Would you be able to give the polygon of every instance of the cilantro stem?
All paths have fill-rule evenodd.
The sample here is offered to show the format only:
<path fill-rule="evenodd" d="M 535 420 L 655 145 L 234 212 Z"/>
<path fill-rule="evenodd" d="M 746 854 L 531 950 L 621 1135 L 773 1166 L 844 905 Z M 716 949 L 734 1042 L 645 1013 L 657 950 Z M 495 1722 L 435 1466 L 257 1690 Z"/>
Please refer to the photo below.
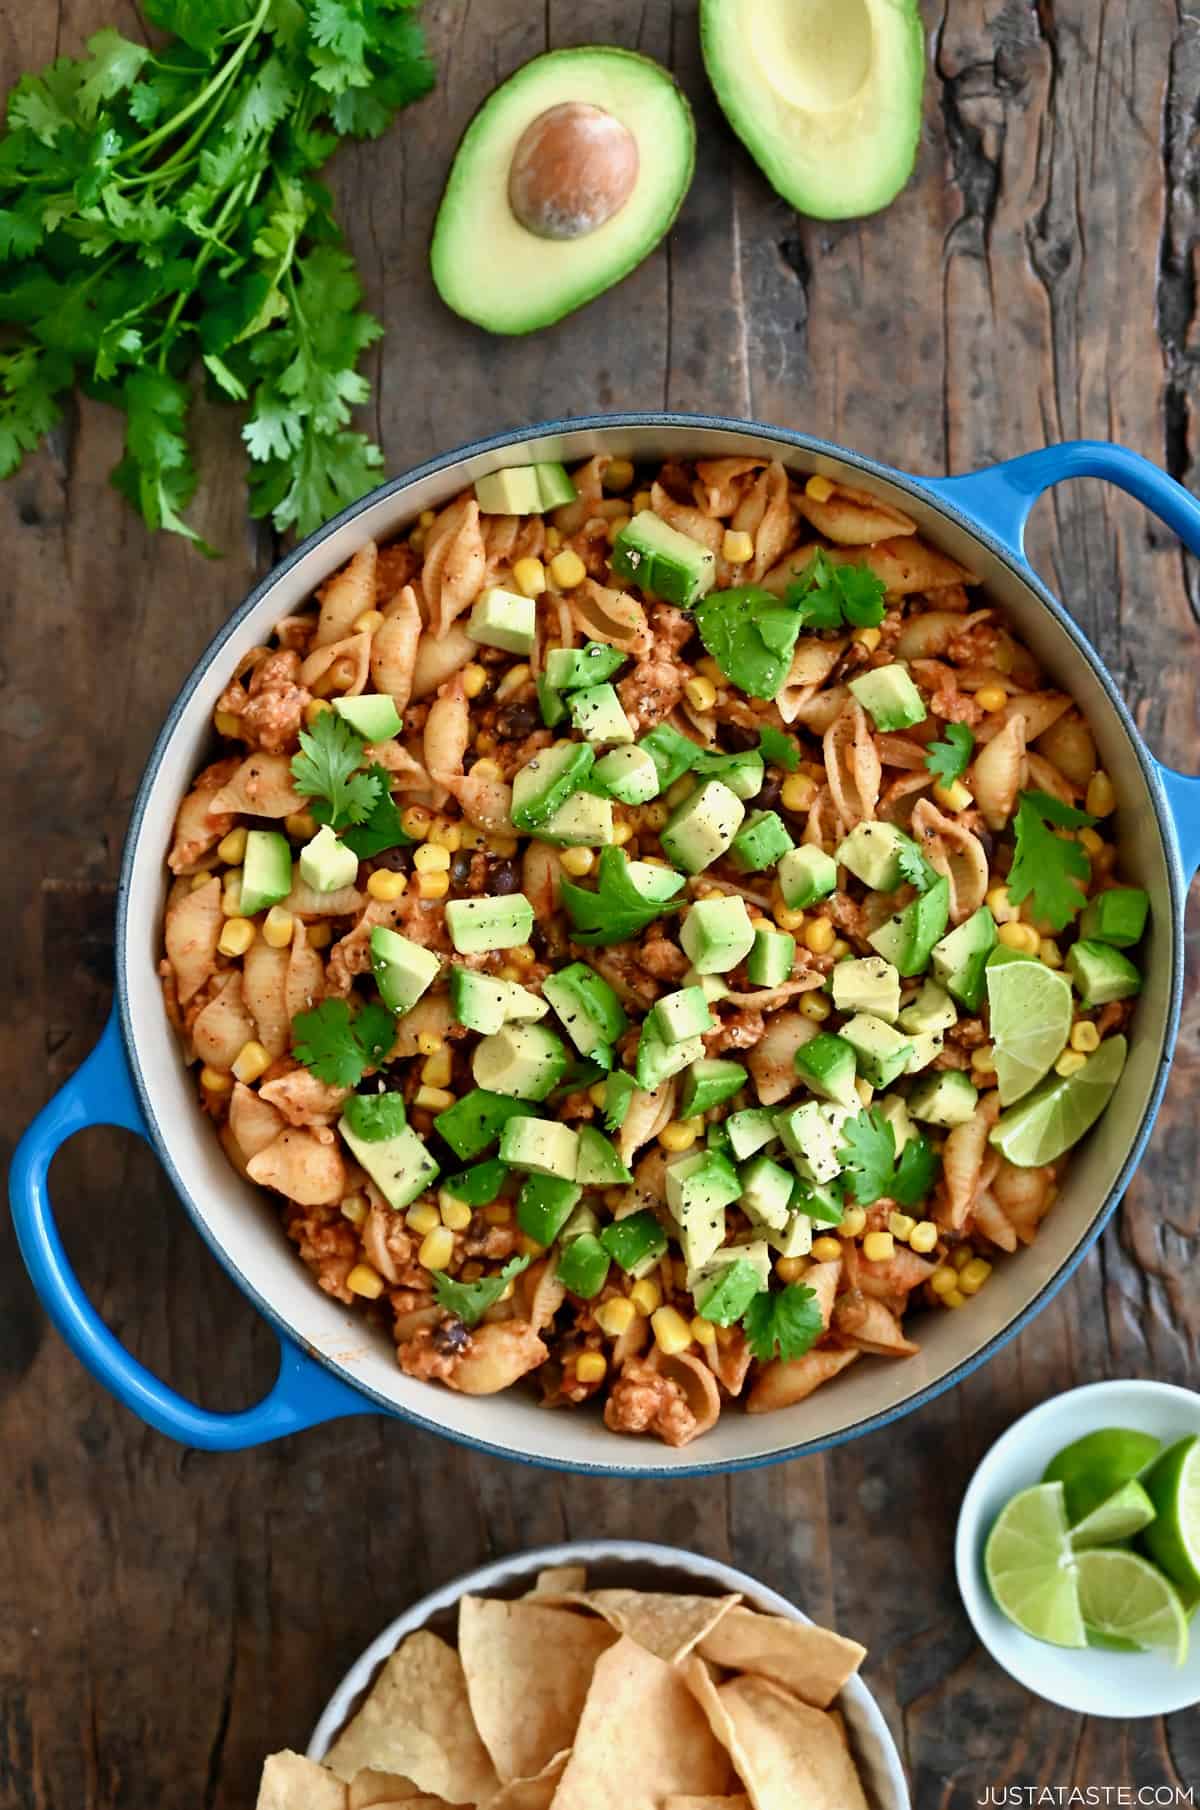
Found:
<path fill-rule="evenodd" d="M 174 134 L 185 122 L 207 106 L 211 98 L 227 86 L 249 53 L 268 16 L 272 0 L 260 0 L 259 7 L 247 26 L 241 42 L 229 60 L 192 100 L 161 126 L 136 143 L 127 147 L 114 161 L 114 167 L 131 157 L 141 161 L 147 153 Z"/>

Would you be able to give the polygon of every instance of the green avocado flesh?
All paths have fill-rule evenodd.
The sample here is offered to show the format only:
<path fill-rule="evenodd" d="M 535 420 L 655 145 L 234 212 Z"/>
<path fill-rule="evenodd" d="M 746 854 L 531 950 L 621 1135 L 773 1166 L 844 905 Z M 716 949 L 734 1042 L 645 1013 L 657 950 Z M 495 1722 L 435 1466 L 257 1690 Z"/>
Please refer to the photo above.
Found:
<path fill-rule="evenodd" d="M 908 181 L 921 134 L 924 40 L 917 0 L 701 0 L 701 41 L 707 71 L 726 118 L 779 194 L 801 213 L 824 219 L 854 218 L 886 208 Z"/>
<path fill-rule="evenodd" d="M 442 299 L 458 314 L 497 334 L 524 334 L 552 324 L 627 276 L 652 250 L 669 229 L 691 181 L 696 135 L 689 105 L 669 74 L 649 58 L 614 47 L 590 46 L 547 53 L 520 68 L 486 100 L 469 125 L 456 155 L 436 220 L 430 254 L 433 279 Z M 574 238 L 544 238 L 522 226 L 509 206 L 508 181 L 514 154 L 525 130 L 546 111 L 572 102 L 602 109 L 627 128 L 637 143 L 638 169 L 632 192 L 610 219 Z"/>

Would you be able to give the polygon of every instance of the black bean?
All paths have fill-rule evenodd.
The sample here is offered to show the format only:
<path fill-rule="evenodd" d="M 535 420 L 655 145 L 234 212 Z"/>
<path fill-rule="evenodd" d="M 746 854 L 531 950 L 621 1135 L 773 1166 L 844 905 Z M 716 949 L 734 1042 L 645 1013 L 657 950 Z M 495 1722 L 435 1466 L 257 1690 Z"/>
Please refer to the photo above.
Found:
<path fill-rule="evenodd" d="M 504 859 L 491 864 L 488 879 L 488 892 L 498 895 L 506 895 L 520 890 L 520 878 L 515 864 L 510 860 Z"/>
<path fill-rule="evenodd" d="M 500 739 L 520 739 L 532 733 L 540 722 L 540 713 L 532 703 L 519 703 L 501 709 L 496 716 L 495 733 Z"/>
<path fill-rule="evenodd" d="M 782 782 L 776 777 L 767 777 L 755 798 L 755 803 L 758 808 L 765 810 L 772 810 L 779 804 L 782 790 Z"/>
<path fill-rule="evenodd" d="M 463 1351 L 470 1342 L 470 1335 L 465 1325 L 460 1319 L 452 1318 L 438 1323 L 432 1330 L 431 1341 L 435 1349 L 442 1355 L 451 1356 Z"/>
<path fill-rule="evenodd" d="M 401 846 L 386 850 L 373 858 L 373 866 L 377 869 L 408 873 L 412 871 L 412 850 L 408 847 Z"/>
<path fill-rule="evenodd" d="M 451 865 L 451 877 L 454 883 L 463 884 L 469 879 L 471 870 L 471 857 L 469 853 L 460 852 L 454 856 Z"/>
<path fill-rule="evenodd" d="M 723 726 L 724 740 L 731 752 L 747 752 L 758 748 L 759 742 L 758 732 L 737 724 Z"/>

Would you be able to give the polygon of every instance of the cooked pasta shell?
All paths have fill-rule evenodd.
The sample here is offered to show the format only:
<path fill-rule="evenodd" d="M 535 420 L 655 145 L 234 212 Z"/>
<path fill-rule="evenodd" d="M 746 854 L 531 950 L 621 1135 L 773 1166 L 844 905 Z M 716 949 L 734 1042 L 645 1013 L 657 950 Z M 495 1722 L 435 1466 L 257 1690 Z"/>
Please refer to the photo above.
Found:
<path fill-rule="evenodd" d="M 282 1055 L 290 1047 L 291 1017 L 288 1011 L 286 995 L 290 948 L 274 948 L 258 936 L 243 957 L 242 972 L 244 1001 L 256 1024 L 258 1039 L 274 1059 Z"/>
<path fill-rule="evenodd" d="M 242 1156 L 244 1164 L 275 1140 L 285 1128 L 285 1121 L 277 1110 L 256 1091 L 240 1082 L 235 1082 L 230 1101 L 229 1124 Z"/>
<path fill-rule="evenodd" d="M 739 504 L 731 523 L 733 530 L 750 533 L 754 544 L 753 558 L 741 575 L 746 582 L 758 583 L 775 567 L 797 538 L 797 520 L 786 473 L 780 463 L 772 462 L 761 474 Z"/>
<path fill-rule="evenodd" d="M 446 1379 L 450 1387 L 470 1395 L 490 1395 L 508 1388 L 521 1377 L 541 1365 L 549 1356 L 548 1349 L 530 1323 L 513 1319 L 480 1325 L 472 1332 L 470 1344 Z"/>
<path fill-rule="evenodd" d="M 319 953 L 308 945 L 306 928 L 303 920 L 297 919 L 294 925 L 292 940 L 288 950 L 288 965 L 285 978 L 284 1001 L 289 1024 L 298 1013 L 310 1010 L 323 998 L 325 990 L 325 977 L 324 964 Z"/>
<path fill-rule="evenodd" d="M 914 807 L 911 821 L 913 834 L 923 852 L 937 871 L 949 881 L 951 920 L 957 924 L 973 914 L 983 903 L 989 883 L 989 868 L 986 854 L 978 838 L 955 820 L 942 814 L 927 797 L 921 797 Z"/>
<path fill-rule="evenodd" d="M 244 1003 L 241 972 L 233 969 L 220 990 L 201 1010 L 191 1026 L 191 1040 L 196 1056 L 209 1067 L 228 1074 L 244 1045 L 255 1037 L 255 1024 Z"/>
<path fill-rule="evenodd" d="M 417 656 L 422 630 L 421 616 L 415 589 L 410 585 L 404 587 L 388 606 L 384 614 L 384 621 L 371 638 L 370 653 L 370 675 L 374 691 L 391 695 L 397 711 L 402 714 L 411 697 Z"/>
<path fill-rule="evenodd" d="M 704 547 L 715 555 L 720 555 L 724 532 L 723 525 L 700 508 L 676 502 L 660 483 L 656 482 L 651 487 L 651 509 L 669 525 Z"/>
<path fill-rule="evenodd" d="M 248 1162 L 247 1171 L 252 1179 L 305 1206 L 334 1204 L 345 1194 L 345 1166 L 333 1132 L 320 1133 L 305 1129 L 287 1129 Z"/>
<path fill-rule="evenodd" d="M 1017 1235 L 1012 1223 L 1000 1206 L 991 1190 L 981 1185 L 976 1193 L 971 1215 L 971 1226 L 999 1248 L 1009 1253 L 1015 1252 L 1018 1245 Z"/>
<path fill-rule="evenodd" d="M 598 640 L 633 656 L 644 657 L 650 653 L 653 642 L 643 606 L 629 594 L 602 586 L 588 577 L 569 597 L 571 616 L 577 628 L 587 639 Z"/>
<path fill-rule="evenodd" d="M 844 833 L 849 833 L 858 823 L 875 818 L 880 793 L 882 769 L 869 718 L 859 703 L 851 698 L 823 737 L 823 748 L 830 792 Z"/>
<path fill-rule="evenodd" d="M 869 545 L 900 536 L 916 534 L 916 523 L 900 511 L 865 493 L 838 486 L 833 495 L 822 502 L 802 492 L 795 497 L 796 506 L 821 535 L 836 545 Z"/>
<path fill-rule="evenodd" d="M 242 761 L 231 778 L 213 798 L 212 811 L 279 819 L 303 811 L 308 803 L 295 789 L 288 755 L 256 752 Z"/>
<path fill-rule="evenodd" d="M 672 1077 L 651 1092 L 636 1090 L 631 1097 L 624 1121 L 618 1135 L 618 1150 L 622 1162 L 628 1168 L 635 1153 L 658 1134 L 672 1118 L 677 1091 L 676 1082 Z"/>
<path fill-rule="evenodd" d="M 909 617 L 903 624 L 895 644 L 895 652 L 898 659 L 906 661 L 923 658 L 940 658 L 948 652 L 951 641 L 964 631 L 964 618 L 958 613 L 937 609 L 928 609 Z"/>
<path fill-rule="evenodd" d="M 182 891 L 178 897 L 173 896 L 165 916 L 164 939 L 167 958 L 175 976 L 179 1003 L 183 1007 L 195 996 L 216 970 L 217 945 L 224 923 L 221 905 L 222 890 L 220 880 L 214 876 L 212 880 L 195 890 Z"/>
<path fill-rule="evenodd" d="M 868 547 L 838 545 L 831 549 L 830 558 L 836 564 L 863 564 L 881 580 L 888 595 L 897 597 L 919 592 L 933 592 L 942 587 L 979 583 L 979 578 L 916 536 L 884 540 Z"/>
<path fill-rule="evenodd" d="M 863 1354 L 856 1347 L 839 1349 L 817 1349 L 791 1361 L 775 1360 L 762 1368 L 746 1400 L 746 1411 L 753 1414 L 771 1412 L 791 1406 L 808 1398 L 823 1384 L 842 1372 Z"/>
<path fill-rule="evenodd" d="M 225 779 L 231 778 L 240 764 L 236 756 L 221 765 L 225 769 L 221 782 L 215 786 L 195 787 L 185 798 L 177 814 L 172 844 L 167 863 L 172 874 L 189 876 L 212 864 L 212 860 L 206 861 L 218 843 L 234 826 L 236 819 L 232 812 L 213 812 L 212 805 Z"/>
<path fill-rule="evenodd" d="M 915 1356 L 921 1348 L 904 1336 L 899 1322 L 891 1311 L 879 1300 L 868 1299 L 865 1304 L 865 1313 L 858 1329 L 851 1337 L 856 1348 L 875 1355 L 891 1357 Z"/>
<path fill-rule="evenodd" d="M 948 1130 L 943 1147 L 942 1185 L 946 1203 L 948 1226 L 954 1230 L 961 1230 L 972 1208 L 980 1182 L 982 1164 L 988 1151 L 988 1137 L 996 1122 L 998 1096 L 993 1092 L 981 1098 L 971 1119 Z"/>
<path fill-rule="evenodd" d="M 464 759 L 469 742 L 469 708 L 461 678 L 456 676 L 441 688 L 427 715 L 424 733 L 424 763 L 431 777 L 438 785 L 446 786 L 449 780 L 462 775 Z"/>
<path fill-rule="evenodd" d="M 427 532 L 421 578 L 421 588 L 431 633 L 437 637 L 444 635 L 453 622 L 474 603 L 486 580 L 486 552 L 480 526 L 480 512 L 473 494 L 464 493 L 439 514 Z"/>
<path fill-rule="evenodd" d="M 375 541 L 368 541 L 338 573 L 328 580 L 318 593 L 321 608 L 313 646 L 318 647 L 339 642 L 348 636 L 355 620 L 375 606 L 378 549 Z"/>
<path fill-rule="evenodd" d="M 478 646 L 459 625 L 452 625 L 441 637 L 423 633 L 417 647 L 411 683 L 411 699 L 420 700 L 435 692 L 474 658 L 478 651 Z"/>
<path fill-rule="evenodd" d="M 277 1109 L 290 1124 L 298 1127 L 327 1125 L 337 1118 L 350 1090 L 324 1082 L 306 1068 L 297 1067 L 263 1083 L 260 1090 L 261 1096 Z"/>
<path fill-rule="evenodd" d="M 1051 763 L 1079 790 L 1084 791 L 1097 769 L 1098 761 L 1096 745 L 1089 727 L 1078 710 L 1071 710 L 1037 735 L 1037 753 Z"/>
<path fill-rule="evenodd" d="M 719 518 L 727 517 L 734 512 L 746 487 L 743 481 L 746 476 L 761 469 L 767 461 L 749 456 L 697 462 L 694 490 L 699 505 L 707 515 Z"/>
<path fill-rule="evenodd" d="M 769 1019 L 764 1036 L 747 1054 L 746 1060 L 761 1104 L 765 1106 L 779 1103 L 795 1091 L 800 1084 L 794 1061 L 796 1051 L 818 1034 L 818 1025 L 797 1010 L 773 1014 Z"/>
<path fill-rule="evenodd" d="M 300 670 L 301 684 L 312 691 L 336 666 L 339 670 L 333 677 L 340 695 L 350 697 L 359 695 L 366 690 L 369 678 L 372 637 L 370 631 L 362 631 L 338 641 L 315 648 L 305 659 Z"/>
<path fill-rule="evenodd" d="M 668 1355 L 656 1347 L 646 1361 L 647 1366 L 672 1381 L 681 1389 L 695 1422 L 685 1437 L 673 1443 L 686 1444 L 708 1432 L 717 1423 L 721 1408 L 720 1392 L 714 1374 L 703 1361 L 687 1353 Z"/>
<path fill-rule="evenodd" d="M 997 832 L 1003 829 L 1013 814 L 1018 793 L 1022 785 L 1025 766 L 1025 719 L 1016 713 L 994 738 L 982 746 L 970 769 L 967 783 L 988 827 Z"/>

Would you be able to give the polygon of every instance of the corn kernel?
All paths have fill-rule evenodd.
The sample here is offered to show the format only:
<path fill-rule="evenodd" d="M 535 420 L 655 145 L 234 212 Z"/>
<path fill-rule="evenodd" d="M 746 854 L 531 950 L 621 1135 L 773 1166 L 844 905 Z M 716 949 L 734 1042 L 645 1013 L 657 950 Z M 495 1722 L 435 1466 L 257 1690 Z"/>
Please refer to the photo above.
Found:
<path fill-rule="evenodd" d="M 831 922 L 825 918 L 816 918 L 807 924 L 803 933 L 803 940 L 806 947 L 810 952 L 820 955 L 829 953 L 836 938 L 836 933 Z"/>
<path fill-rule="evenodd" d="M 905 1243 L 910 1241 L 916 1222 L 913 1216 L 898 1211 L 894 1211 L 889 1214 L 888 1221 L 888 1229 L 896 1240 Z"/>
<path fill-rule="evenodd" d="M 661 1306 L 662 1292 L 658 1283 L 651 1278 L 643 1278 L 635 1283 L 630 1291 L 630 1298 L 640 1314 L 649 1317 Z"/>
<path fill-rule="evenodd" d="M 413 864 L 418 873 L 448 872 L 451 862 L 450 850 L 426 840 L 413 853 Z"/>
<path fill-rule="evenodd" d="M 862 1076 L 858 1076 L 855 1081 L 855 1089 L 864 1108 L 870 1106 L 874 1096 L 874 1087 Z"/>
<path fill-rule="evenodd" d="M 1056 1075 L 1065 1078 L 1077 1073 L 1086 1065 L 1087 1057 L 1084 1053 L 1073 1049 L 1069 1049 L 1060 1055 L 1054 1066 Z"/>
<path fill-rule="evenodd" d="M 383 625 L 384 619 L 383 613 L 376 609 L 368 609 L 352 622 L 352 628 L 355 633 L 368 633 L 373 634 Z"/>
<path fill-rule="evenodd" d="M 505 1225 L 511 1222 L 512 1214 L 512 1208 L 510 1203 L 506 1201 L 494 1201 L 483 1209 L 483 1215 L 486 1222 L 491 1225 Z"/>
<path fill-rule="evenodd" d="M 513 579 L 519 591 L 528 598 L 535 598 L 545 592 L 547 585 L 545 568 L 541 560 L 530 556 L 516 560 L 513 569 Z"/>
<path fill-rule="evenodd" d="M 439 822 L 432 827 L 427 840 L 432 845 L 446 849 L 451 854 L 458 852 L 462 845 L 462 826 L 458 823 L 449 823 Z"/>
<path fill-rule="evenodd" d="M 306 725 L 312 727 L 317 721 L 321 715 L 332 710 L 332 706 L 327 700 L 320 698 L 314 698 L 305 708 L 304 714 Z"/>
<path fill-rule="evenodd" d="M 706 676 L 697 675 L 687 681 L 684 687 L 684 695 L 689 705 L 697 712 L 706 712 L 711 710 L 716 700 L 717 692 L 713 681 Z"/>
<path fill-rule="evenodd" d="M 1038 957 L 1043 964 L 1053 969 L 1060 969 L 1063 964 L 1062 954 L 1057 944 L 1052 938 L 1043 937 L 1039 939 Z"/>
<path fill-rule="evenodd" d="M 625 1297 L 613 1297 L 596 1308 L 594 1317 L 601 1331 L 611 1337 L 619 1337 L 628 1330 L 637 1316 L 637 1310 L 632 1300 Z"/>
<path fill-rule="evenodd" d="M 803 910 L 789 908 L 782 901 L 772 906 L 772 915 L 775 923 L 779 929 L 794 933 L 803 929 L 806 923 L 806 917 Z"/>
<path fill-rule="evenodd" d="M 417 1033 L 416 1038 L 418 1053 L 426 1057 L 435 1055 L 445 1047 L 445 1039 L 440 1033 L 426 1031 Z"/>
<path fill-rule="evenodd" d="M 244 955 L 254 941 L 257 933 L 253 921 L 241 916 L 232 916 L 226 920 L 217 945 L 219 952 L 229 957 L 239 957 Z"/>
<path fill-rule="evenodd" d="M 692 1345 L 693 1340 L 689 1324 L 674 1307 L 666 1306 L 657 1309 L 651 1316 L 655 1343 L 665 1355 L 677 1355 L 687 1350 Z"/>
<path fill-rule="evenodd" d="M 452 1053 L 449 1046 L 423 1060 L 421 1072 L 421 1080 L 425 1085 L 436 1088 L 447 1088 L 451 1082 L 452 1062 Z"/>
<path fill-rule="evenodd" d="M 988 713 L 994 713 L 1003 710 L 1007 703 L 1007 692 L 1004 686 L 996 684 L 981 687 L 976 693 L 974 698 L 981 709 Z"/>
<path fill-rule="evenodd" d="M 408 536 L 408 543 L 414 552 L 419 554 L 424 552 L 426 536 L 426 531 L 419 527 L 413 529 Z"/>
<path fill-rule="evenodd" d="M 1000 927 L 998 934 L 999 941 L 1006 946 L 1034 956 L 1039 953 L 1041 941 L 1037 931 L 1032 925 L 1024 923 L 1010 923 Z"/>
<path fill-rule="evenodd" d="M 588 1098 L 595 1107 L 602 1108 L 606 1105 L 607 1091 L 607 1085 L 604 1081 L 593 1084 L 588 1090 Z"/>
<path fill-rule="evenodd" d="M 824 1022 L 829 1016 L 832 1008 L 829 999 L 820 991 L 811 991 L 802 996 L 799 1009 L 802 1016 L 814 1022 Z"/>
<path fill-rule="evenodd" d="M 1102 770 L 1098 770 L 1089 782 L 1086 794 L 1085 805 L 1088 815 L 1101 818 L 1111 814 L 1116 804 L 1115 792 L 1110 777 Z"/>
<path fill-rule="evenodd" d="M 277 905 L 270 908 L 263 922 L 262 931 L 263 937 L 268 946 L 274 948 L 285 948 L 290 945 L 294 931 L 295 921 L 291 913 L 281 906 Z"/>
<path fill-rule="evenodd" d="M 449 892 L 449 875 L 445 872 L 427 872 L 418 875 L 417 888 L 418 897 L 424 900 L 433 900 L 444 897 Z"/>
<path fill-rule="evenodd" d="M 332 926 L 327 922 L 310 924 L 306 926 L 306 941 L 309 948 L 320 950 L 329 946 L 332 941 Z"/>
<path fill-rule="evenodd" d="M 691 775 L 685 775 L 673 783 L 665 795 L 666 804 L 673 810 L 690 797 L 695 787 L 695 782 Z"/>
<path fill-rule="evenodd" d="M 552 553 L 557 551 L 562 546 L 563 538 L 562 531 L 552 524 L 545 528 L 544 535 L 544 546 L 546 550 Z"/>
<path fill-rule="evenodd" d="M 196 891 L 210 883 L 214 877 L 212 871 L 203 871 L 190 876 L 189 887 L 191 891 Z"/>
<path fill-rule="evenodd" d="M 416 840 L 421 841 L 428 835 L 432 822 L 432 815 L 424 806 L 413 805 L 406 808 L 401 814 L 401 824 L 406 834 Z"/>
<path fill-rule="evenodd" d="M 632 499 L 632 507 L 635 513 L 640 513 L 652 509 L 653 498 L 651 490 L 646 488 L 636 491 Z"/>
<path fill-rule="evenodd" d="M 496 977 L 503 981 L 519 984 L 523 978 L 521 972 L 513 962 L 505 962 L 497 971 Z"/>
<path fill-rule="evenodd" d="M 418 520 L 419 526 L 423 528 L 427 529 L 433 525 L 436 519 L 436 512 L 431 508 L 426 508 L 419 513 Z"/>
<path fill-rule="evenodd" d="M 945 1292 L 941 1296 L 942 1305 L 948 1308 L 955 1309 L 960 1308 L 966 1304 L 966 1296 L 959 1288 L 955 1287 Z"/>
<path fill-rule="evenodd" d="M 895 1243 L 892 1233 L 883 1231 L 874 1231 L 867 1234 L 863 1241 L 863 1255 L 871 1262 L 886 1262 L 893 1258 L 895 1251 Z"/>
<path fill-rule="evenodd" d="M 384 869 L 377 869 L 367 878 L 366 889 L 370 897 L 381 902 L 393 902 L 402 896 L 407 889 L 407 878 L 405 874 Z M 423 848 L 417 852 L 423 852 Z"/>
<path fill-rule="evenodd" d="M 986 895 L 986 904 L 996 922 L 1001 925 L 1016 921 L 1019 916 L 1019 908 L 1012 904 L 1006 886 L 998 885 L 991 888 Z"/>
<path fill-rule="evenodd" d="M 562 589 L 573 589 L 582 583 L 587 576 L 586 567 L 577 552 L 570 548 L 564 548 L 555 554 L 550 563 L 549 573 L 555 584 Z"/>
<path fill-rule="evenodd" d="M 1095 858 L 1104 852 L 1106 845 L 1095 829 L 1088 826 L 1078 832 L 1078 840 L 1090 857 Z"/>
<path fill-rule="evenodd" d="M 584 848 L 566 848 L 560 856 L 560 864 L 564 871 L 574 879 L 589 874 L 595 864 L 595 856 L 592 850 Z"/>
<path fill-rule="evenodd" d="M 471 772 L 477 777 L 492 779 L 500 779 L 502 775 L 502 769 L 497 761 L 489 758 L 476 761 Z"/>
<path fill-rule="evenodd" d="M 972 1295 L 978 1292 L 992 1272 L 992 1264 L 979 1257 L 974 1257 L 959 1274 L 959 1288 L 965 1295 Z"/>
<path fill-rule="evenodd" d="M 340 1201 L 340 1210 L 343 1217 L 356 1226 L 363 1224 L 369 1215 L 370 1203 L 364 1194 L 356 1192 L 346 1196 Z"/>
<path fill-rule="evenodd" d="M 1098 1027 L 1092 1021 L 1082 1020 L 1074 1025 L 1070 1037 L 1070 1046 L 1072 1050 L 1089 1054 L 1099 1048 L 1100 1038 Z"/>
<path fill-rule="evenodd" d="M 823 475 L 815 474 L 807 480 L 805 487 L 805 493 L 811 499 L 820 503 L 829 501 L 835 493 L 835 485 Z"/>
<path fill-rule="evenodd" d="M 943 1297 L 948 1293 L 957 1288 L 957 1274 L 951 1267 L 938 1267 L 929 1279 L 929 1287 L 935 1295 Z"/>
<path fill-rule="evenodd" d="M 425 1235 L 419 1248 L 418 1259 L 422 1266 L 431 1271 L 440 1271 L 446 1268 L 454 1253 L 454 1233 L 445 1225 L 438 1225 Z"/>
<path fill-rule="evenodd" d="M 967 809 L 973 802 L 973 795 L 961 780 L 957 779 L 948 785 L 936 784 L 932 789 L 933 797 L 942 809 L 956 813 Z"/>
<path fill-rule="evenodd" d="M 922 1220 L 915 1224 L 909 1239 L 910 1247 L 919 1254 L 925 1255 L 933 1252 L 938 1240 L 938 1229 L 934 1221 Z"/>
<path fill-rule="evenodd" d="M 219 1094 L 231 1091 L 233 1084 L 233 1077 L 227 1073 L 218 1070 L 206 1064 L 201 1068 L 199 1077 L 201 1085 L 207 1092 Z"/>
<path fill-rule="evenodd" d="M 409 1208 L 405 1216 L 405 1223 L 409 1229 L 423 1236 L 441 1223 L 440 1215 L 436 1207 L 426 1201 Z"/>
<path fill-rule="evenodd" d="M 484 668 L 475 662 L 471 662 L 462 669 L 461 677 L 465 696 L 469 699 L 477 697 L 483 690 L 487 682 L 487 674 Z"/>
<path fill-rule="evenodd" d="M 602 1352 L 589 1350 L 580 1353 L 575 1362 L 575 1376 L 580 1383 L 593 1384 L 603 1380 L 607 1370 L 607 1362 Z"/>
<path fill-rule="evenodd" d="M 801 812 L 809 810 L 816 795 L 816 785 L 808 775 L 798 772 L 789 775 L 783 783 L 780 796 L 784 809 L 790 812 Z"/>
<path fill-rule="evenodd" d="M 232 1066 L 232 1071 L 236 1079 L 248 1085 L 259 1079 L 271 1065 L 271 1056 L 265 1047 L 258 1041 L 251 1039 L 243 1045 Z"/>
<path fill-rule="evenodd" d="M 473 1214 L 472 1209 L 469 1204 L 443 1189 L 438 1193 L 438 1206 L 441 1223 L 453 1231 L 465 1231 L 470 1224 Z"/>
<path fill-rule="evenodd" d="M 971 1052 L 970 1065 L 973 1072 L 978 1075 L 987 1076 L 996 1073 L 996 1066 L 993 1047 L 989 1045 L 982 1045 Z"/>
<path fill-rule="evenodd" d="M 308 811 L 289 814 L 284 821 L 284 828 L 289 838 L 301 841 L 309 841 L 317 832 L 318 826 L 314 817 Z"/>
<path fill-rule="evenodd" d="M 486 846 L 489 852 L 501 858 L 507 859 L 516 855 L 519 848 L 519 839 L 514 835 L 489 834 L 486 838 Z"/>
<path fill-rule="evenodd" d="M 852 636 L 852 640 L 872 653 L 878 648 L 882 639 L 882 634 L 880 628 L 872 626 L 857 629 Z"/>
<path fill-rule="evenodd" d="M 446 1110 L 455 1103 L 456 1095 L 445 1087 L 422 1084 L 418 1089 L 414 1097 L 414 1106 L 433 1112 L 440 1112 Z"/>
<path fill-rule="evenodd" d="M 214 713 L 214 727 L 219 735 L 228 738 L 240 737 L 241 730 L 240 719 L 231 712 L 219 710 Z"/>
<path fill-rule="evenodd" d="M 858 1237 L 865 1229 L 867 1222 L 867 1214 L 865 1208 L 858 1206 L 844 1209 L 842 1219 L 838 1226 L 838 1235 L 844 1238 Z"/>
<path fill-rule="evenodd" d="M 689 1322 L 689 1327 L 693 1340 L 710 1350 L 715 1349 L 718 1342 L 718 1332 L 714 1324 L 697 1313 Z"/>
<path fill-rule="evenodd" d="M 754 542 L 752 536 L 745 531 L 726 530 L 723 537 L 722 548 L 722 555 L 725 561 L 731 564 L 743 564 L 752 559 L 754 552 Z"/>
<path fill-rule="evenodd" d="M 511 667 L 503 676 L 496 688 L 496 700 L 502 702 L 512 697 L 530 683 L 533 675 L 530 666 L 524 662 Z"/>
<path fill-rule="evenodd" d="M 386 1285 L 382 1276 L 368 1263 L 361 1263 L 354 1266 L 346 1277 L 346 1284 L 352 1293 L 367 1299 L 378 1299 L 383 1293 Z"/>
<path fill-rule="evenodd" d="M 837 1237 L 830 1235 L 823 1235 L 816 1238 L 813 1242 L 811 1255 L 817 1262 L 830 1262 L 839 1260 L 841 1256 L 841 1243 Z"/>
<path fill-rule="evenodd" d="M 853 953 L 851 947 L 847 941 L 839 937 L 835 941 L 830 952 L 836 961 L 840 961 Z"/>
<path fill-rule="evenodd" d="M 602 473 L 602 486 L 605 491 L 617 493 L 627 490 L 634 480 L 635 470 L 631 461 L 624 458 L 614 458 L 609 460 Z"/>
<path fill-rule="evenodd" d="M 622 847 L 629 843 L 635 834 L 634 826 L 629 821 L 619 821 L 614 824 L 612 839 L 614 846 Z"/>
<path fill-rule="evenodd" d="M 248 832 L 245 827 L 238 827 L 228 833 L 217 845 L 217 854 L 221 861 L 230 866 L 239 866 L 243 860 L 247 844 Z"/>

